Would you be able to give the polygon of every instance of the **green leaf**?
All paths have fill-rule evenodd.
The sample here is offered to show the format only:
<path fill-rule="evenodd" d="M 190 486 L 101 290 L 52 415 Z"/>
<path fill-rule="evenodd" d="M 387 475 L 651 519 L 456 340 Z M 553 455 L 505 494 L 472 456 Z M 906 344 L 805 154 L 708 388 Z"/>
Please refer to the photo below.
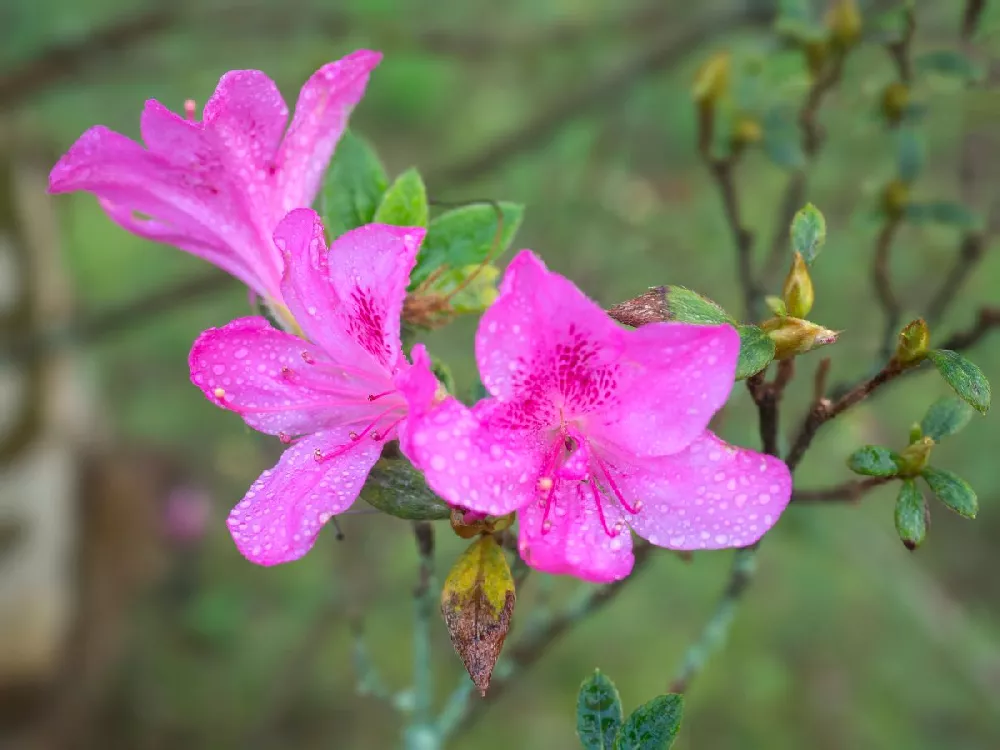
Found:
<path fill-rule="evenodd" d="M 619 694 L 613 682 L 599 670 L 595 670 L 594 674 L 583 682 L 578 694 L 577 705 L 577 733 L 583 747 L 587 750 L 612 750 L 615 738 L 622 723 L 623 714 Z"/>
<path fill-rule="evenodd" d="M 427 292 L 450 298 L 449 302 L 453 312 L 457 314 L 480 314 L 494 302 L 497 296 L 497 280 L 501 272 L 493 265 L 476 265 L 462 268 L 450 269 L 435 277 L 434 282 L 426 287 Z"/>
<path fill-rule="evenodd" d="M 978 500 L 975 492 L 965 480 L 952 472 L 927 466 L 923 471 L 921 475 L 939 500 L 952 510 L 965 517 L 972 519 L 976 517 L 978 510 Z"/>
<path fill-rule="evenodd" d="M 847 460 L 848 468 L 855 473 L 868 476 L 889 477 L 896 476 L 899 472 L 902 459 L 898 454 L 882 446 L 867 445 L 856 450 Z"/>
<path fill-rule="evenodd" d="M 325 177 L 320 198 L 320 210 L 327 233 L 333 239 L 349 230 L 371 222 L 389 182 L 384 168 L 375 152 L 367 142 L 347 130 L 338 143 L 333 159 Z"/>
<path fill-rule="evenodd" d="M 810 203 L 796 213 L 791 224 L 790 230 L 792 249 L 802 254 L 807 264 L 811 265 L 821 250 L 826 238 L 826 225 L 824 216 L 815 206 Z"/>
<path fill-rule="evenodd" d="M 907 548 L 913 550 L 922 543 L 926 535 L 928 511 L 924 497 L 913 479 L 905 479 L 902 484 L 896 500 L 894 516 L 896 530 L 901 540 Z"/>
<path fill-rule="evenodd" d="M 964 401 L 953 396 L 945 396 L 932 403 L 920 424 L 921 434 L 928 436 L 937 442 L 942 438 L 953 435 L 965 427 L 971 419 L 974 413 L 973 408 Z"/>
<path fill-rule="evenodd" d="M 981 72 L 974 62 L 957 50 L 935 50 L 916 56 L 913 62 L 915 70 L 920 74 L 933 74 L 960 79 L 964 81 L 975 81 L 981 77 Z"/>
<path fill-rule="evenodd" d="M 777 166 L 790 171 L 802 168 L 805 164 L 806 159 L 802 149 L 800 135 L 793 122 L 788 121 L 782 112 L 773 110 L 763 116 L 763 138 L 761 146 L 767 158 Z"/>
<path fill-rule="evenodd" d="M 736 326 L 740 337 L 740 350 L 735 377 L 738 380 L 744 379 L 756 374 L 762 370 L 773 360 L 775 353 L 775 342 L 767 333 L 757 326 L 748 324 Z"/>
<path fill-rule="evenodd" d="M 974 212 L 961 204 L 947 201 L 918 202 L 911 202 L 906 206 L 906 220 L 916 224 L 925 224 L 932 223 L 964 229 L 977 229 L 981 223 L 980 217 Z"/>
<path fill-rule="evenodd" d="M 679 730 L 683 711 L 683 696 L 678 694 L 660 695 L 638 708 L 626 719 L 616 738 L 614 750 L 666 750 L 670 748 Z"/>
<path fill-rule="evenodd" d="M 923 167 L 925 159 L 925 143 L 916 129 L 911 127 L 900 127 L 897 136 L 897 169 L 900 179 L 911 184 L 919 175 Z"/>
<path fill-rule="evenodd" d="M 785 302 L 781 297 L 773 295 L 769 295 L 765 297 L 765 303 L 770 310 L 778 317 L 784 317 L 788 314 Z"/>
<path fill-rule="evenodd" d="M 452 269 L 481 264 L 487 257 L 495 260 L 509 247 L 523 219 L 524 206 L 503 201 L 500 206 L 503 223 L 499 246 L 494 248 L 497 230 L 497 212 L 491 204 L 473 204 L 443 213 L 431 221 L 415 267 L 411 275 L 411 289 L 417 286 L 442 265 Z"/>
<path fill-rule="evenodd" d="M 990 406 L 991 398 L 990 384 L 979 367 L 958 353 L 950 350 L 932 350 L 927 354 L 946 382 L 951 386 L 958 396 L 975 408 L 982 414 L 986 414 Z"/>
<path fill-rule="evenodd" d="M 400 226 L 412 226 L 427 227 L 429 212 L 426 190 L 421 176 L 414 167 L 400 174 L 383 196 L 373 218 L 373 222 Z"/>
<path fill-rule="evenodd" d="M 716 325 L 724 323 L 735 323 L 734 319 L 719 305 L 713 301 L 689 289 L 679 286 L 666 286 L 665 291 L 666 315 L 668 320 L 703 325 Z"/>
<path fill-rule="evenodd" d="M 410 520 L 435 520 L 450 518 L 450 507 L 429 489 L 422 475 L 409 462 L 402 459 L 381 458 L 371 470 L 361 492 L 361 498 L 377 509 L 389 515 Z"/>

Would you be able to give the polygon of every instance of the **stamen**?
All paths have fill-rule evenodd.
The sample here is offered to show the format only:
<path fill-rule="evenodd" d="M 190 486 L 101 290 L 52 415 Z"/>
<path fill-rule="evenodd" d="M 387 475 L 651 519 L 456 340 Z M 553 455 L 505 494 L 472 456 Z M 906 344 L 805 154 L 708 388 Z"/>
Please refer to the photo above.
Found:
<path fill-rule="evenodd" d="M 305 363 L 313 366 L 316 362 L 315 358 L 307 351 L 303 350 L 301 353 L 301 357 Z"/>
<path fill-rule="evenodd" d="M 191 122 L 195 122 L 196 112 L 196 103 L 194 99 L 187 99 L 184 103 L 184 109 L 187 120 Z"/>
<path fill-rule="evenodd" d="M 405 418 L 401 417 L 380 432 L 376 432 L 372 434 L 373 439 L 377 441 L 387 439 L 388 437 L 396 427 Z"/>
<path fill-rule="evenodd" d="M 610 488 L 621 505 L 624 510 L 633 515 L 637 513 L 643 506 L 642 500 L 637 500 L 634 506 L 630 506 L 624 498 L 613 479 L 606 465 L 595 453 L 594 458 L 601 469 Z"/>
<path fill-rule="evenodd" d="M 355 441 L 359 438 L 358 433 L 353 430 L 349 432 L 349 438 L 353 441 Z"/>
<path fill-rule="evenodd" d="M 589 484 L 593 498 L 597 507 L 598 515 L 602 526 L 606 534 L 612 538 L 616 537 L 618 533 L 617 528 L 613 530 L 608 527 L 601 500 L 602 500 L 600 493 L 593 478 L 590 478 Z M 579 493 L 582 495 L 582 488 Z"/>
<path fill-rule="evenodd" d="M 213 395 L 218 399 L 222 399 L 226 396 L 226 392 L 222 387 L 218 387 L 213 390 Z"/>
<path fill-rule="evenodd" d="M 279 431 L 278 436 L 280 442 L 287 445 L 291 443 L 292 439 L 290 435 L 282 431 Z"/>
<path fill-rule="evenodd" d="M 378 394 L 368 394 L 368 402 L 373 402 L 379 399 L 397 392 L 395 388 Z"/>
<path fill-rule="evenodd" d="M 380 414 L 366 427 L 359 433 L 353 431 L 349 432 L 350 441 L 346 444 L 333 450 L 329 453 L 325 454 L 318 448 L 314 453 L 314 457 L 317 462 L 321 462 L 333 459 L 342 455 L 353 448 L 356 442 L 363 438 L 373 431 L 380 420 L 395 410 L 395 407 L 385 411 Z M 388 427 L 390 431 L 401 420 L 398 420 Z"/>

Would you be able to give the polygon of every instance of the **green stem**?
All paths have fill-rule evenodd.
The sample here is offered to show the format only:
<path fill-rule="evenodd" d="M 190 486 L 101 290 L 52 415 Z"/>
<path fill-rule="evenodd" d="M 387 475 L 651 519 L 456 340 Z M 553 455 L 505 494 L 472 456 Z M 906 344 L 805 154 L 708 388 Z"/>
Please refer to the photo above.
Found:
<path fill-rule="evenodd" d="M 434 608 L 434 531 L 430 522 L 418 521 L 413 524 L 419 558 L 419 581 L 414 593 L 415 605 L 413 660 L 412 715 L 404 733 L 404 750 L 438 750 L 441 746 L 441 737 L 433 723 L 432 713 L 433 693 L 433 670 L 431 650 L 431 621 Z"/>
<path fill-rule="evenodd" d="M 756 554 L 757 550 L 756 546 L 736 550 L 733 560 L 727 585 L 716 606 L 714 613 L 706 624 L 697 640 L 688 648 L 679 671 L 670 688 L 670 692 L 683 693 L 687 689 L 692 679 L 699 674 L 711 656 L 725 644 L 738 604 L 753 578 L 756 568 Z"/>

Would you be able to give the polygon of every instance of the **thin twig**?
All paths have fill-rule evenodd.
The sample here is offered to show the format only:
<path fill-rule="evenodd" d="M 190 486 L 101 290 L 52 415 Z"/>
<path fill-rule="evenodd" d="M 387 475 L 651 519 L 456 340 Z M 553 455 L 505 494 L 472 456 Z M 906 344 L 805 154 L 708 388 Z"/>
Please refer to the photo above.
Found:
<path fill-rule="evenodd" d="M 734 171 L 739 159 L 739 151 L 719 160 L 706 155 L 709 169 L 722 197 L 724 212 L 731 233 L 736 254 L 739 284 L 744 298 L 745 319 L 756 319 L 759 315 L 759 309 L 763 296 L 754 275 L 752 250 L 754 243 L 753 233 L 743 224 L 734 178 Z"/>
<path fill-rule="evenodd" d="M 791 502 L 802 503 L 840 501 L 853 502 L 859 500 L 862 496 L 870 491 L 891 481 L 893 477 L 873 477 L 862 480 L 850 480 L 834 486 L 815 490 L 796 490 L 791 497 Z"/>
<path fill-rule="evenodd" d="M 797 467 L 820 427 L 864 399 L 881 386 L 902 374 L 906 369 L 893 359 L 874 376 L 858 385 L 835 401 L 831 402 L 824 399 L 814 403 L 807 416 L 803 422 L 786 459 L 789 469 L 793 471 Z"/>
<path fill-rule="evenodd" d="M 958 298 L 958 294 L 962 287 L 984 255 L 987 244 L 987 236 L 983 233 L 969 233 L 962 238 L 956 259 L 937 292 L 928 307 L 925 319 L 932 326 L 943 318 L 953 302 Z"/>
<path fill-rule="evenodd" d="M 418 583 L 414 591 L 415 609 L 414 634 L 413 710 L 410 729 L 420 729 L 430 726 L 432 719 L 433 683 L 430 626 L 434 610 L 434 526 L 428 521 L 413 522 L 413 527 L 419 559 Z"/>
<path fill-rule="evenodd" d="M 699 637 L 692 646 L 687 649 L 680 668 L 669 689 L 671 693 L 682 693 L 686 691 L 694 677 L 702 670 L 710 656 L 718 650 L 725 642 L 738 605 L 753 579 L 756 568 L 756 559 L 757 545 L 750 547 L 736 550 L 725 588 L 709 620 L 703 628 Z"/>

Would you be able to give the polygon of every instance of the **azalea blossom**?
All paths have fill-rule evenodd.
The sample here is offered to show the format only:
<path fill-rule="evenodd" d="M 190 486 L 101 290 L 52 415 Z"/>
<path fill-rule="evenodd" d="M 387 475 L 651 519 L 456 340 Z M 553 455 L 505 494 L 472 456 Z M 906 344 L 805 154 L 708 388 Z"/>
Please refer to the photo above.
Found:
<path fill-rule="evenodd" d="M 403 386 L 412 412 L 400 444 L 403 450 L 424 473 L 430 486 L 452 505 L 495 516 L 518 511 L 520 552 L 529 566 L 602 583 L 627 577 L 634 563 L 630 528 L 653 544 L 677 550 L 712 549 L 752 545 L 774 524 L 790 499 L 791 479 L 787 465 L 775 458 L 727 444 L 705 428 L 731 392 L 740 343 L 733 327 L 659 323 L 625 331 L 568 280 L 550 271 L 530 251 L 521 251 L 507 270 L 496 302 L 482 317 L 475 342 L 480 376 L 489 396 L 470 409 L 453 398 L 435 395 L 429 364 L 422 352 L 414 351 L 414 371 Z"/>
<path fill-rule="evenodd" d="M 320 68 L 302 87 L 291 124 L 285 132 L 289 111 L 275 83 L 259 70 L 239 70 L 226 73 L 205 106 L 202 121 L 194 120 L 194 104 L 189 102 L 188 119 L 174 113 L 155 100 L 147 101 L 139 123 L 144 146 L 101 125 L 86 131 L 51 170 L 49 188 L 53 194 L 84 190 L 95 194 L 109 217 L 124 228 L 146 239 L 169 244 L 209 261 L 243 282 L 282 312 L 282 258 L 272 240 L 277 223 L 292 209 L 311 206 L 350 113 L 363 96 L 370 73 L 382 58 L 380 53 L 362 50 Z"/>
<path fill-rule="evenodd" d="M 205 331 L 194 343 L 190 356 L 191 380 L 218 406 L 236 412 L 254 429 L 276 436 L 289 445 L 275 467 L 264 472 L 230 514 L 227 524 L 240 551 L 253 562 L 268 566 L 297 559 L 310 549 L 323 523 L 352 505 L 386 442 L 395 439 L 407 416 L 407 403 L 399 390 L 411 369 L 401 349 L 400 316 L 408 282 L 425 230 L 372 224 L 347 232 L 327 247 L 320 218 L 309 208 L 292 211 L 277 227 L 274 239 L 283 256 L 284 271 L 279 290 L 293 317 L 308 340 L 273 327 L 262 317 L 240 318 L 223 327 Z"/>

